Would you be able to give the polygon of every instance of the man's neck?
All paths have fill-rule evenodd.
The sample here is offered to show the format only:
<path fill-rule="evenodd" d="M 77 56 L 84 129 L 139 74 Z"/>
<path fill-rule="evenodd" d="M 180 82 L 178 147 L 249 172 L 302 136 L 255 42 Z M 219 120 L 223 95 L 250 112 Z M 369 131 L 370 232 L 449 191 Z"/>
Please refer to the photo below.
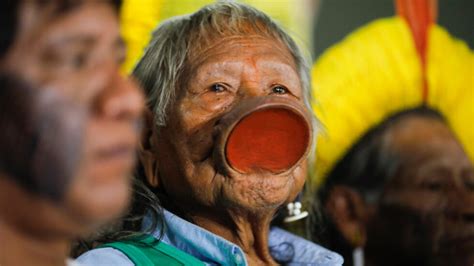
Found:
<path fill-rule="evenodd" d="M 244 213 L 228 211 L 227 213 L 220 215 L 201 215 L 197 214 L 191 215 L 192 222 L 205 229 L 239 246 L 246 255 L 247 260 L 250 265 L 276 265 L 276 263 L 271 256 L 268 247 L 268 239 L 270 227 L 270 223 L 273 216 L 273 213 L 255 215 L 255 214 Z"/>
<path fill-rule="evenodd" d="M 21 231 L 7 223 L 0 217 L 0 266 L 21 265 L 34 265 L 41 266 L 45 265 L 56 266 L 64 266 L 68 255 L 70 246 L 68 240 L 64 239 L 50 239 L 46 238 L 42 239 L 33 237 L 27 233 Z"/>

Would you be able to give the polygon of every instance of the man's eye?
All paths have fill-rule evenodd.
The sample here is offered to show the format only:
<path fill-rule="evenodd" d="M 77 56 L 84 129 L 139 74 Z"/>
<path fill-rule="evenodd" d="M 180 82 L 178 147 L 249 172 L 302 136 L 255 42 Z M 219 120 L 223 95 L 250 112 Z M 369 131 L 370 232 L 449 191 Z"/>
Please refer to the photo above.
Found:
<path fill-rule="evenodd" d="M 474 191 L 474 173 L 472 169 L 468 169 L 470 170 L 464 171 L 462 172 L 462 176 L 464 180 L 464 183 L 467 189 L 471 191 Z"/>
<path fill-rule="evenodd" d="M 424 189 L 432 191 L 442 191 L 445 186 L 444 182 L 436 180 L 428 180 L 421 183 L 421 187 Z"/>
<path fill-rule="evenodd" d="M 472 181 L 465 181 L 465 185 L 468 190 L 473 191 L 474 191 L 474 182 Z"/>
<path fill-rule="evenodd" d="M 79 69 L 83 67 L 86 64 L 87 60 L 87 55 L 85 53 L 81 53 L 74 55 L 69 61 L 70 66 L 75 69 Z"/>
<path fill-rule="evenodd" d="M 219 84 L 213 84 L 210 89 L 213 92 L 219 93 L 227 91 L 226 90 L 226 89 L 223 85 Z"/>
<path fill-rule="evenodd" d="M 126 60 L 126 54 L 124 53 L 122 53 L 116 56 L 116 63 L 120 66 L 124 64 Z"/>
<path fill-rule="evenodd" d="M 276 86 L 272 88 L 272 93 L 275 94 L 286 94 L 288 93 L 288 89 L 282 86 Z"/>

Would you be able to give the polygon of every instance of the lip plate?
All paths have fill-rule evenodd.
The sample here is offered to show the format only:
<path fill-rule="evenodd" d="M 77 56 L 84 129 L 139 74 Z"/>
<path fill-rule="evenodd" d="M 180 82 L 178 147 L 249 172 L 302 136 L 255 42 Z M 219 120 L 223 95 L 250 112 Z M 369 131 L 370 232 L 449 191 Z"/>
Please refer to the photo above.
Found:
<path fill-rule="evenodd" d="M 232 131 L 237 123 L 248 115 L 256 111 L 263 110 L 270 108 L 280 108 L 289 110 L 302 117 L 306 124 L 308 129 L 308 143 L 305 151 L 299 159 L 293 166 L 283 171 L 271 173 L 275 175 L 286 175 L 292 171 L 300 164 L 300 162 L 306 158 L 310 152 L 313 139 L 312 125 L 309 112 L 306 109 L 301 103 L 291 99 L 274 96 L 265 96 L 261 97 L 257 97 L 247 100 L 236 107 L 221 119 L 219 127 L 221 132 L 218 135 L 216 142 L 216 147 L 213 152 L 214 160 L 221 173 L 228 176 L 233 176 L 236 174 L 247 174 L 232 167 L 227 160 L 225 153 L 228 136 Z M 253 173 L 249 173 L 249 175 L 253 175 Z"/>

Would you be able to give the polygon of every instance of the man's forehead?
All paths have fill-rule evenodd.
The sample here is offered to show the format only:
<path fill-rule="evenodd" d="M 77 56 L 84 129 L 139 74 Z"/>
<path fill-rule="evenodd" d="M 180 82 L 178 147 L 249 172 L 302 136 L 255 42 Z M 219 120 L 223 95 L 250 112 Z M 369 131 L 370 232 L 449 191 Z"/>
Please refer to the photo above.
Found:
<path fill-rule="evenodd" d="M 46 11 L 52 17 L 65 15 L 70 12 L 80 7 L 85 4 L 92 3 L 96 3 L 109 4 L 118 10 L 121 4 L 121 0 L 25 0 L 21 5 L 33 5 L 36 9 Z"/>
<path fill-rule="evenodd" d="M 75 4 L 71 4 L 68 9 L 57 9 L 61 6 L 52 1 L 44 6 L 40 6 L 37 2 L 26 2 L 21 11 L 19 35 L 18 38 L 29 40 L 41 38 L 46 33 L 60 33 L 58 34 L 53 34 L 54 38 L 60 40 L 50 40 L 54 42 L 69 42 L 74 41 L 91 42 L 91 36 L 80 38 L 72 35 L 86 33 L 89 35 L 94 34 L 95 30 L 99 35 L 100 29 L 98 23 L 109 28 L 112 31 L 116 30 L 116 35 L 119 35 L 119 29 L 117 20 L 107 20 L 102 16 L 94 16 L 85 18 L 86 14 L 83 10 L 87 10 L 90 12 L 99 8 L 99 3 L 101 9 L 107 9 L 107 1 L 102 2 L 91 1 L 83 1 Z M 110 13 L 115 19 L 115 15 L 110 6 Z M 84 6 L 87 4 L 92 4 L 95 2 L 96 6 L 92 5 Z M 71 30 L 73 27 L 75 30 Z"/>
<path fill-rule="evenodd" d="M 118 10 L 118 6 L 112 5 L 113 1 L 109 0 L 36 0 L 38 1 L 31 0 L 27 0 L 20 3 L 19 14 L 19 22 L 20 26 L 28 27 L 29 26 L 37 25 L 42 22 L 43 23 L 49 23 L 63 18 L 69 15 L 82 7 L 87 4 L 101 4 L 110 5 L 111 8 L 116 7 L 115 11 Z"/>
<path fill-rule="evenodd" d="M 259 55 L 281 59 L 291 66 L 295 67 L 294 59 L 289 50 L 279 39 L 258 35 L 250 35 L 246 36 L 236 35 L 230 35 L 217 38 L 217 37 L 206 41 L 199 49 L 193 49 L 188 56 L 188 62 L 194 66 L 201 65 L 207 63 L 212 63 L 220 58 L 220 56 L 233 57 L 240 57 L 246 55 L 255 51 L 255 55 Z"/>
<path fill-rule="evenodd" d="M 416 164 L 420 163 L 424 160 L 429 160 L 432 158 L 453 157 L 467 159 L 466 155 L 461 144 L 449 127 L 448 124 L 441 120 L 433 118 L 411 116 L 413 117 L 406 117 L 398 124 L 394 127 L 390 129 L 387 135 L 389 142 L 390 149 L 395 151 L 407 162 Z"/>
<path fill-rule="evenodd" d="M 398 146 L 405 146 L 411 144 L 415 144 L 419 143 L 428 142 L 431 140 L 445 139 L 449 139 L 454 138 L 454 136 L 447 124 L 440 120 L 435 118 L 424 117 L 413 115 L 405 117 L 402 118 L 389 129 L 389 134 L 392 142 Z"/>

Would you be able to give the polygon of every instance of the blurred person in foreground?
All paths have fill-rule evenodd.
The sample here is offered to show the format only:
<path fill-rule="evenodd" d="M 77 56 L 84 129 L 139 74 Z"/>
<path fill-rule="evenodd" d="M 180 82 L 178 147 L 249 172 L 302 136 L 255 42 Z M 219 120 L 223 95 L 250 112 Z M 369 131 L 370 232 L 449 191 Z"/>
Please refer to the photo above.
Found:
<path fill-rule="evenodd" d="M 474 115 L 473 53 L 462 41 L 454 39 L 442 28 L 434 24 L 433 1 L 396 1 L 400 16 L 375 21 L 358 30 L 327 51 L 313 67 L 313 80 L 315 96 L 319 101 L 316 109 L 327 132 L 318 139 L 315 184 L 329 225 L 326 229 L 326 244 L 342 254 L 349 265 L 472 265 L 474 261 L 474 175 L 472 162 L 474 131 L 470 123 Z M 313 224 L 314 230 L 321 227 Z"/>
<path fill-rule="evenodd" d="M 174 18 L 160 25 L 155 31 L 145 54 L 136 67 L 133 74 L 145 88 L 149 110 L 148 132 L 144 134 L 140 159 L 143 164 L 136 179 L 142 180 L 152 195 L 147 195 L 148 201 L 138 200 L 124 221 L 123 232 L 144 232 L 146 236 L 139 238 L 124 238 L 83 254 L 78 261 L 88 265 L 143 265 L 144 259 L 154 266 L 160 263 L 153 258 L 164 255 L 175 256 L 160 245 L 172 246 L 196 258 L 201 263 L 181 261 L 187 265 L 274 265 L 278 263 L 292 265 L 342 265 L 340 256 L 306 240 L 278 228 L 270 228 L 270 223 L 279 208 L 294 200 L 303 187 L 307 172 L 307 160 L 312 141 L 313 129 L 309 103 L 309 69 L 299 49 L 291 38 L 265 14 L 249 6 L 233 2 L 219 2 L 204 7 L 192 15 Z M 162 214 L 156 212 L 160 203 L 164 208 Z M 136 199 L 143 199 L 144 193 L 136 193 Z"/>
<path fill-rule="evenodd" d="M 130 196 L 131 171 L 135 161 L 135 151 L 138 145 L 141 116 L 144 105 L 143 97 L 135 84 L 121 77 L 118 70 L 125 55 L 125 48 L 119 33 L 117 15 L 120 4 L 112 1 L 27 1 L 7 0 L 1 2 L 0 33 L 0 265 L 77 265 L 74 261 L 68 259 L 71 240 L 95 230 L 101 225 L 120 215 L 128 204 Z"/>

